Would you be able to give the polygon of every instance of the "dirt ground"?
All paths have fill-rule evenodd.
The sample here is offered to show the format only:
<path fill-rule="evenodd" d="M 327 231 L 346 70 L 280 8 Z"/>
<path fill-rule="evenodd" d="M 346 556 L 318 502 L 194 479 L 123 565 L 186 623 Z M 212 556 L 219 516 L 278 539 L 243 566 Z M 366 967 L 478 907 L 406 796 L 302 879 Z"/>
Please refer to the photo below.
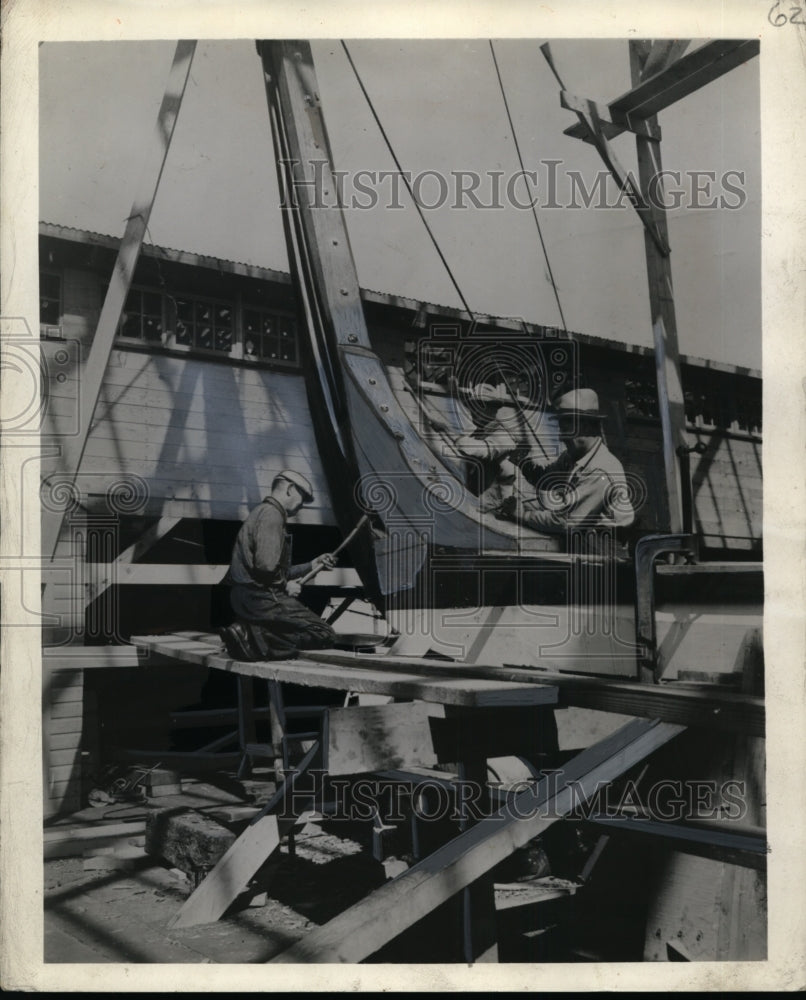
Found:
<path fill-rule="evenodd" d="M 379 874 L 361 856 L 360 847 L 314 831 L 298 838 L 296 856 L 291 857 L 284 846 L 264 904 L 232 912 L 216 923 L 185 929 L 167 929 L 167 924 L 193 889 L 192 880 L 176 869 L 170 869 L 135 846 L 123 868 L 85 870 L 87 861 L 105 863 L 103 854 L 96 860 L 79 857 L 49 860 L 45 865 L 45 962 L 207 962 L 256 963 L 265 962 L 379 884 Z"/>
<path fill-rule="evenodd" d="M 113 845 L 74 851 L 74 856 L 46 859 L 44 871 L 45 920 L 45 961 L 63 963 L 265 963 L 302 937 L 357 902 L 407 867 L 407 862 L 386 851 L 382 862 L 373 857 L 370 828 L 353 837 L 333 834 L 321 820 L 308 822 L 294 839 L 293 853 L 285 842 L 272 862 L 261 870 L 251 906 L 244 897 L 217 923 L 178 929 L 166 926 L 193 890 L 193 877 L 146 853 L 142 817 L 152 806 L 87 810 L 63 820 L 92 826 L 92 817 L 114 820 L 139 817 L 140 823 L 132 822 L 132 835 L 121 834 Z M 540 956 L 552 933 L 535 918 L 535 903 L 548 900 L 550 908 L 572 899 L 574 886 L 549 877 L 530 884 L 506 884 L 496 886 L 501 960 L 521 961 Z M 461 939 L 461 910 L 451 901 L 369 960 L 392 962 L 437 962 L 461 960 L 456 948 Z M 161 800 L 159 806 L 194 805 L 237 801 L 236 795 L 197 783 L 189 785 L 186 794 Z"/>

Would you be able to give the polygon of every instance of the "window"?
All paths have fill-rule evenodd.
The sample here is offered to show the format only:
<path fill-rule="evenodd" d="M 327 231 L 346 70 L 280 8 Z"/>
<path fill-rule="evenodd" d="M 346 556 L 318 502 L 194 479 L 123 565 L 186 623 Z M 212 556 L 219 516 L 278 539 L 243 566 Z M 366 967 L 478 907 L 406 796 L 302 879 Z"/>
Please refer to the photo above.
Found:
<path fill-rule="evenodd" d="M 128 293 L 117 336 L 130 342 L 163 347 L 183 352 L 199 352 L 254 362 L 262 362 L 296 366 L 299 361 L 298 331 L 294 316 L 255 305 L 246 305 L 242 310 L 243 322 L 238 324 L 235 302 L 188 295 L 173 295 L 151 288 L 135 287 Z"/>
<path fill-rule="evenodd" d="M 658 405 L 657 388 L 656 384 L 651 378 L 629 377 L 624 380 L 626 412 L 627 417 L 636 417 L 652 419 L 659 419 L 660 413 Z"/>
<path fill-rule="evenodd" d="M 243 317 L 243 348 L 244 358 L 251 360 L 278 361 L 289 363 L 298 363 L 298 348 L 296 322 L 292 317 L 253 307 L 245 307 Z"/>
<path fill-rule="evenodd" d="M 41 271 L 39 275 L 40 309 L 40 326 L 58 327 L 61 319 L 61 277 L 57 274 Z"/>
<path fill-rule="evenodd" d="M 176 309 L 175 344 L 202 350 L 230 354 L 234 343 L 234 312 L 232 306 L 226 302 L 198 299 L 187 297 L 178 298 L 174 300 Z"/>
<path fill-rule="evenodd" d="M 161 343 L 164 327 L 162 297 L 161 293 L 140 289 L 132 289 L 127 297 L 120 323 L 119 336 L 126 338 L 151 343 Z"/>

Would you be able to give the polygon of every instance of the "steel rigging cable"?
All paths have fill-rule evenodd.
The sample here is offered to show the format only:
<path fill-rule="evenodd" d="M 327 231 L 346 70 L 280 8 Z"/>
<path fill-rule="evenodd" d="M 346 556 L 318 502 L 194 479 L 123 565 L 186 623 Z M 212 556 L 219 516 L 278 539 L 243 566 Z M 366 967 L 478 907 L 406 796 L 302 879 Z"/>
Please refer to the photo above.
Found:
<path fill-rule="evenodd" d="M 526 173 L 524 163 L 504 87 L 492 40 L 489 43 L 493 61 L 512 136 L 519 162 L 522 176 Z M 567 332 L 567 328 L 559 296 L 558 290 L 550 263 L 548 253 L 542 233 L 534 201 L 532 201 L 531 207 L 538 235 L 545 259 L 548 273 L 554 292 L 563 330 Z"/>
<path fill-rule="evenodd" d="M 413 192 L 411 185 L 393 149 L 388 136 L 382 124 L 353 60 L 346 43 L 342 41 L 342 46 L 361 90 L 389 152 L 400 174 L 437 253 L 462 303 L 463 307 L 472 320 L 473 314 L 443 253 L 424 215 L 421 207 Z"/>
<path fill-rule="evenodd" d="M 390 154 L 405 185 L 436 251 L 440 258 L 470 320 L 474 322 L 474 316 L 442 251 L 424 215 L 421 207 L 413 192 L 412 187 L 392 146 L 350 53 L 346 43 L 342 39 L 341 44 L 373 117 Z M 506 386 L 516 410 L 535 441 L 545 455 L 546 451 L 534 429 L 526 418 L 515 392 L 496 358 L 495 363 L 499 373 Z M 557 289 L 551 270 L 538 222 L 538 232 L 548 268 L 564 330 L 566 329 Z M 524 173 L 523 163 L 505 96 L 504 100 L 521 168 Z M 498 74 L 499 84 L 503 93 L 500 74 Z M 537 216 L 532 205 L 533 214 L 537 223 Z M 493 58 L 495 63 L 495 55 L 493 50 Z M 496 73 L 498 69 L 496 61 Z"/>

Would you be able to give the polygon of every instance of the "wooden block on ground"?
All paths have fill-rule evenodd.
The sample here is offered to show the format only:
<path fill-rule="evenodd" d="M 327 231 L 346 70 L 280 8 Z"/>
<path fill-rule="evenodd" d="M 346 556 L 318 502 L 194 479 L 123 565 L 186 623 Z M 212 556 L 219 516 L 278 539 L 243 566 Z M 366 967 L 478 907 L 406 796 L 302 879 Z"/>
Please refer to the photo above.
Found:
<path fill-rule="evenodd" d="M 84 871 L 109 871 L 130 870 L 136 867 L 140 859 L 117 857 L 113 855 L 97 855 L 99 856 L 84 857 L 82 866 Z"/>
<path fill-rule="evenodd" d="M 80 855 L 90 848 L 116 844 L 142 832 L 145 828 L 145 821 L 135 820 L 131 822 L 76 824 L 52 827 L 44 831 L 44 858 L 48 859 L 68 857 Z"/>
<path fill-rule="evenodd" d="M 179 795 L 183 792 L 181 783 L 174 784 L 169 784 L 157 785 L 146 790 L 147 797 L 151 799 L 174 795 Z"/>
<path fill-rule="evenodd" d="M 146 855 L 143 845 L 133 845 L 129 843 L 119 843 L 121 844 L 93 847 L 83 852 L 84 858 L 97 857 L 110 857 L 133 861 L 143 859 Z"/>
<path fill-rule="evenodd" d="M 129 768 L 129 775 L 134 778 L 136 784 L 141 785 L 147 790 L 168 785 L 179 785 L 181 782 L 181 775 L 178 771 L 165 768 L 158 768 L 146 769 Z"/>
<path fill-rule="evenodd" d="M 224 855 L 236 839 L 236 835 L 212 818 L 189 810 L 164 809 L 155 811 L 147 817 L 145 853 L 164 860 L 174 867 L 189 873 L 212 868 Z"/>

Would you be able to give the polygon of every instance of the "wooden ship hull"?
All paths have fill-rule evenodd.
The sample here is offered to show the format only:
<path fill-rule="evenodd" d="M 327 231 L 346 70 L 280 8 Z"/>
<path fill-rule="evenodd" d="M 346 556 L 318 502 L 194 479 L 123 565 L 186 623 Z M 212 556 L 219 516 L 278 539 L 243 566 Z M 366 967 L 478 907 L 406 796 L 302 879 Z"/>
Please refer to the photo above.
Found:
<path fill-rule="evenodd" d="M 344 636 L 361 631 L 363 645 L 412 660 L 422 672 L 448 657 L 480 672 L 507 668 L 640 681 L 651 688 L 762 694 L 762 607 L 760 379 L 758 373 L 682 358 L 681 427 L 700 447 L 669 496 L 668 427 L 656 387 L 653 352 L 493 317 L 484 317 L 360 289 L 342 214 L 311 211 L 283 212 L 291 276 L 158 247 L 145 248 L 127 286 L 121 321 L 110 330 L 110 355 L 91 389 L 86 376 L 98 319 L 116 279 L 116 239 L 42 224 L 42 274 L 58 281 L 58 316 L 44 316 L 42 349 L 47 384 L 43 439 L 57 444 L 72 427 L 86 391 L 98 395 L 92 425 L 87 425 L 76 476 L 60 453 L 44 449 L 42 496 L 44 517 L 58 520 L 45 608 L 45 765 L 50 813 L 79 804 L 87 783 L 77 762 L 85 729 L 105 725 L 106 739 L 127 714 L 114 702 L 141 671 L 130 637 L 167 631 L 213 630 L 230 615 L 220 584 L 239 525 L 281 468 L 294 468 L 311 478 L 318 499 L 293 528 L 296 562 L 333 547 L 367 513 L 371 521 L 339 569 L 321 574 L 307 596 L 319 610 L 329 606 Z M 498 519 L 487 511 L 452 441 L 473 423 L 473 413 L 431 372 L 432 345 L 447 324 L 460 352 L 512 342 L 530 355 L 544 390 L 575 364 L 608 407 L 608 442 L 639 489 L 635 527 L 608 555 Z M 310 51 L 304 43 L 259 43 L 282 190 L 305 190 L 310 162 L 328 147 Z M 557 707 L 558 754 L 592 746 L 618 729 L 625 719 L 610 700 L 604 713 L 581 697 Z M 763 752 L 732 723 L 709 739 L 734 757 L 708 763 L 714 776 L 753 780 L 752 820 L 763 825 Z M 659 959 L 679 920 L 679 887 L 700 877 L 672 851 L 667 886 L 654 900 L 647 956 Z M 728 920 L 741 920 L 760 876 L 750 871 L 745 879 L 707 889 Z M 186 670 L 157 678 L 166 709 L 194 700 L 206 675 L 201 671 L 191 692 Z M 556 430 L 547 418 L 534 434 L 548 456 L 559 454 Z M 687 943 L 686 957 L 716 957 L 717 947 Z M 762 957 L 758 933 L 733 957 Z M 616 689 L 629 710 L 641 697 L 626 686 Z M 114 683 L 103 681 L 104 668 L 117 665 Z M 685 524 L 673 510 L 682 490 Z M 723 861 L 709 875 L 727 883 Z M 673 757 L 659 775 L 678 774 Z M 669 553 L 688 557 L 663 563 Z"/>

